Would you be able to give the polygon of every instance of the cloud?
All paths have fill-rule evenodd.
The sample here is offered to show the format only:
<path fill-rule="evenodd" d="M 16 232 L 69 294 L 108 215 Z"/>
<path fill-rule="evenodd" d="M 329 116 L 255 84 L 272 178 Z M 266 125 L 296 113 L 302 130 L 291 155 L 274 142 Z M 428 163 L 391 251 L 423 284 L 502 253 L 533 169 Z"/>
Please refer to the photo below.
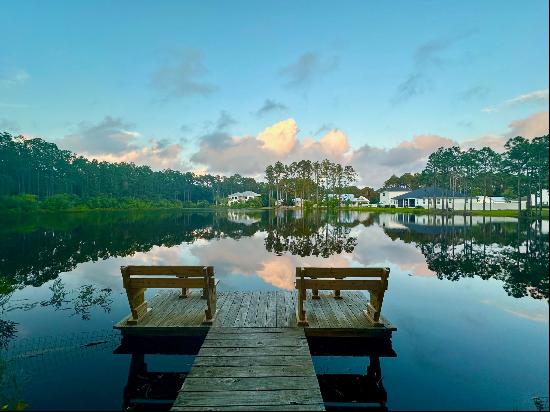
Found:
<path fill-rule="evenodd" d="M 115 118 L 107 115 L 103 120 L 96 124 L 81 123 L 78 132 L 73 134 L 68 135 L 59 140 L 59 145 L 64 148 L 71 150 L 77 153 L 85 153 L 89 155 L 109 153 L 117 155 L 130 149 L 135 149 L 134 143 L 135 139 L 140 135 L 138 132 L 130 130 L 131 125 L 119 118 Z"/>
<path fill-rule="evenodd" d="M 451 138 L 434 134 L 420 134 L 404 140 L 392 147 L 386 148 L 378 147 L 367 144 L 357 148 L 351 148 L 347 134 L 338 129 L 328 129 L 319 137 L 305 136 L 301 138 L 297 123 L 291 118 L 274 124 L 264 129 L 255 136 L 233 136 L 226 132 L 212 132 L 201 137 L 199 150 L 191 157 L 191 161 L 198 164 L 205 172 L 228 173 L 237 173 L 259 177 L 263 176 L 266 166 L 279 160 L 286 163 L 303 159 L 313 160 L 321 160 L 325 158 L 344 164 L 351 164 L 359 174 L 359 185 L 367 185 L 377 188 L 392 174 L 412 173 L 421 171 L 425 166 L 429 155 L 441 147 L 461 146 L 463 149 L 489 147 L 501 153 L 508 138 L 519 134 L 527 138 L 548 134 L 548 112 L 541 112 L 528 117 L 511 122 L 506 130 L 499 134 L 490 134 L 459 142 Z"/>
<path fill-rule="evenodd" d="M 138 143 L 138 139 L 141 135 L 138 131 L 131 130 L 133 126 L 119 118 L 108 116 L 96 124 L 81 123 L 78 132 L 64 137 L 56 142 L 61 148 L 70 150 L 85 157 L 101 161 L 118 162 L 133 162 L 139 165 L 148 165 L 155 169 L 163 169 L 167 168 L 178 169 L 183 169 L 187 167 L 181 156 L 183 151 L 181 145 L 173 143 L 166 139 L 149 139 L 149 145 L 142 145 Z"/>
<path fill-rule="evenodd" d="M 471 35 L 474 31 L 467 31 L 456 35 L 430 41 L 423 44 L 416 49 L 413 55 L 413 66 L 411 71 L 405 79 L 399 84 L 395 93 L 390 102 L 395 105 L 406 101 L 413 97 L 423 94 L 432 86 L 432 76 L 434 69 L 444 69 L 452 60 L 445 55 L 454 45 L 463 39 Z"/>
<path fill-rule="evenodd" d="M 266 99 L 262 106 L 255 112 L 256 116 L 261 117 L 268 114 L 272 113 L 276 113 L 283 112 L 289 109 L 288 108 L 288 107 L 283 104 L 278 102 L 271 99 Z"/>
<path fill-rule="evenodd" d="M 503 102 L 495 106 L 491 106 L 483 108 L 481 112 L 490 113 L 496 112 L 502 109 L 518 105 L 526 104 L 539 105 L 548 105 L 549 99 L 549 88 L 534 91 L 514 97 Z"/>
<path fill-rule="evenodd" d="M 5 70 L 0 70 L 0 87 L 11 87 L 25 83 L 30 77 L 30 76 L 26 71 L 21 69 L 11 70 L 7 70 L 3 69 Z"/>
<path fill-rule="evenodd" d="M 483 147 L 489 147 L 498 152 L 504 152 L 504 146 L 507 140 L 516 136 L 522 136 L 528 139 L 549 134 L 549 111 L 542 111 L 534 114 L 525 118 L 515 120 L 510 123 L 506 131 L 501 134 L 491 134 L 465 141 L 460 144 L 464 149 L 475 148 L 479 149 Z"/>
<path fill-rule="evenodd" d="M 189 166 L 181 159 L 182 147 L 178 144 L 169 144 L 158 141 L 152 141 L 151 146 L 140 147 L 136 147 L 119 154 L 100 154 L 89 156 L 99 161 L 136 163 L 138 165 L 146 165 L 156 170 L 172 169 L 175 170 L 188 170 Z"/>
<path fill-rule="evenodd" d="M 548 134 L 549 132 L 549 111 L 542 111 L 534 114 L 526 118 L 513 121 L 508 126 L 510 130 L 506 135 L 507 138 L 518 136 L 522 136 L 526 138 L 532 138 Z"/>
<path fill-rule="evenodd" d="M 298 139 L 299 130 L 295 120 L 290 118 L 276 123 L 267 127 L 255 136 L 232 136 L 225 132 L 216 131 L 203 135 L 199 140 L 199 150 L 191 157 L 191 161 L 199 164 L 209 172 L 246 174 L 255 176 L 262 175 L 266 166 L 279 160 L 289 162 L 303 159 L 318 160 L 325 158 L 342 162 L 346 161 L 347 152 L 350 148 L 347 136 L 341 131 L 336 129 L 330 130 L 318 140 L 308 137 L 302 140 Z"/>
<path fill-rule="evenodd" d="M 456 142 L 448 138 L 436 135 L 426 134 L 414 136 L 411 140 L 403 141 L 393 148 L 381 148 L 365 145 L 354 151 L 352 157 L 351 163 L 360 175 L 362 183 L 377 188 L 381 186 L 385 180 L 393 174 L 399 175 L 408 172 L 414 173 L 423 170 L 429 155 L 440 147 L 449 147 L 457 144 Z"/>
<path fill-rule="evenodd" d="M 205 96 L 210 94 L 218 90 L 217 86 L 204 80 L 204 78 L 208 71 L 203 63 L 202 54 L 196 50 L 186 50 L 178 55 L 175 62 L 161 67 L 154 75 L 152 81 L 153 86 L 165 94 L 167 98 L 175 98 L 187 97 L 196 95 Z"/>
<path fill-rule="evenodd" d="M 297 142 L 297 138 L 298 128 L 296 123 L 292 118 L 278 123 L 263 130 L 257 137 L 258 140 L 263 143 L 262 146 L 263 149 L 271 151 L 280 156 L 287 155 L 293 149 Z"/>
<path fill-rule="evenodd" d="M 285 80 L 285 87 L 292 89 L 300 89 L 304 90 L 309 88 L 314 80 L 329 72 L 333 71 L 338 65 L 338 59 L 335 57 L 325 57 L 313 52 L 308 52 L 303 54 L 293 63 L 282 68 L 279 73 Z"/>
<path fill-rule="evenodd" d="M 526 94 L 520 95 L 508 100 L 503 104 L 507 105 L 512 105 L 525 103 L 530 102 L 540 103 L 544 104 L 549 102 L 549 89 L 548 89 L 534 91 Z"/>
<path fill-rule="evenodd" d="M 220 116 L 216 124 L 216 129 L 219 130 L 224 130 L 236 123 L 238 122 L 226 111 L 220 111 Z"/>

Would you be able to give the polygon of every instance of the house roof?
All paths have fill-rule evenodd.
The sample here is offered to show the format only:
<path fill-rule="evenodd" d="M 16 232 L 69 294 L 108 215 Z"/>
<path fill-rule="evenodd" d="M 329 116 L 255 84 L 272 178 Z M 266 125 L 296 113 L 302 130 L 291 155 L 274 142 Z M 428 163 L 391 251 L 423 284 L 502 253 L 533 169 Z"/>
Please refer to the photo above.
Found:
<path fill-rule="evenodd" d="M 246 191 L 242 192 L 238 192 L 228 195 L 228 197 L 238 197 L 261 196 L 261 195 L 251 191 Z"/>
<path fill-rule="evenodd" d="M 395 200 L 417 198 L 431 198 L 435 197 L 458 198 L 463 198 L 466 196 L 462 193 L 458 192 L 453 192 L 447 189 L 436 187 L 431 187 L 427 188 L 420 188 L 392 198 Z"/>

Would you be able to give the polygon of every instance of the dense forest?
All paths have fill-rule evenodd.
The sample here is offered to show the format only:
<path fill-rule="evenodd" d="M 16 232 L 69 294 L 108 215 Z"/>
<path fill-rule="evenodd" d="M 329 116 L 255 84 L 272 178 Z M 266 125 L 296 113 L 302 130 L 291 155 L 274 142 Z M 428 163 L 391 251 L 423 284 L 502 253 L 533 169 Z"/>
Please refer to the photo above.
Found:
<path fill-rule="evenodd" d="M 505 151 L 501 154 L 489 148 L 462 150 L 458 147 L 440 148 L 430 155 L 426 166 L 423 171 L 415 174 L 406 173 L 399 177 L 394 175 L 385 181 L 384 188 L 397 187 L 406 187 L 412 189 L 429 186 L 438 186 L 457 192 L 479 196 L 503 196 L 510 199 L 527 196 L 528 207 L 540 207 L 541 203 L 542 190 L 549 188 L 549 136 L 546 135 L 529 140 L 519 136 L 509 139 L 505 145 Z M 535 194 L 535 203 L 531 205 L 531 194 Z"/>
<path fill-rule="evenodd" d="M 149 166 L 138 166 L 132 163 L 111 163 L 104 161 L 90 160 L 66 150 L 61 150 L 54 144 L 39 138 L 28 139 L 21 136 L 13 136 L 7 133 L 0 133 L 0 196 L 12 196 L 3 200 L 3 208 L 33 205 L 33 200 L 49 199 L 44 208 L 57 209 L 78 205 L 84 208 L 139 208 L 171 206 L 177 204 L 183 206 L 203 206 L 219 202 L 230 193 L 249 190 L 265 194 L 265 184 L 248 177 L 237 175 L 227 176 L 200 175 L 172 170 L 154 171 Z"/>

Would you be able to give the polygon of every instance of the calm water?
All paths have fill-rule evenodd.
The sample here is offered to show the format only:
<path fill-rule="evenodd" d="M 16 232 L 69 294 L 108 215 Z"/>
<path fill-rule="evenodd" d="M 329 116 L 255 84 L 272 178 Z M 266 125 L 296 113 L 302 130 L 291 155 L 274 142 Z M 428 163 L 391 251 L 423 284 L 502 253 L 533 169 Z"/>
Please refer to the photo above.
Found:
<path fill-rule="evenodd" d="M 0 222 L 0 405 L 24 401 L 30 409 L 131 409 L 141 402 L 154 402 L 166 406 L 192 365 L 193 355 L 183 355 L 166 341 L 150 342 L 148 350 L 120 346 L 119 335 L 111 326 L 129 312 L 118 268 L 122 265 L 214 265 L 220 290 L 264 290 L 293 289 L 295 266 L 387 266 L 392 269 L 382 313 L 397 326 L 390 348 L 395 355 L 379 357 L 367 356 L 332 356 L 317 350 L 313 361 L 328 398 L 334 375 L 350 388 L 357 400 L 386 395 L 388 409 L 535 409 L 534 397 L 548 397 L 549 253 L 548 221 L 529 223 L 510 218 L 454 218 L 349 212 L 331 216 L 290 211 L 276 215 L 268 212 L 178 212 L 74 214 Z M 145 363 L 140 351 L 164 353 L 145 355 Z"/>

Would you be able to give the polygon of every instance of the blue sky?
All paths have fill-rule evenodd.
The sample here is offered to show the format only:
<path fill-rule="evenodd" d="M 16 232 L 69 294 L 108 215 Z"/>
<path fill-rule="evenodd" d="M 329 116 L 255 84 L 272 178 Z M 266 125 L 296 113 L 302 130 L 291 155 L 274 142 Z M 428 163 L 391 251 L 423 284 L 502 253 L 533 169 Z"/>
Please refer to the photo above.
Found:
<path fill-rule="evenodd" d="M 42 137 L 85 155 L 108 160 L 130 160 L 160 168 L 167 167 L 227 173 L 236 172 L 255 175 L 273 158 L 289 161 L 299 157 L 330 157 L 356 165 L 367 184 L 380 174 L 417 170 L 424 163 L 427 151 L 453 141 L 465 146 L 488 144 L 496 147 L 512 133 L 537 134 L 548 133 L 548 1 L 403 1 L 298 2 L 108 1 L 2 1 L 0 14 L 0 130 Z M 360 170 L 365 161 L 378 171 Z"/>

